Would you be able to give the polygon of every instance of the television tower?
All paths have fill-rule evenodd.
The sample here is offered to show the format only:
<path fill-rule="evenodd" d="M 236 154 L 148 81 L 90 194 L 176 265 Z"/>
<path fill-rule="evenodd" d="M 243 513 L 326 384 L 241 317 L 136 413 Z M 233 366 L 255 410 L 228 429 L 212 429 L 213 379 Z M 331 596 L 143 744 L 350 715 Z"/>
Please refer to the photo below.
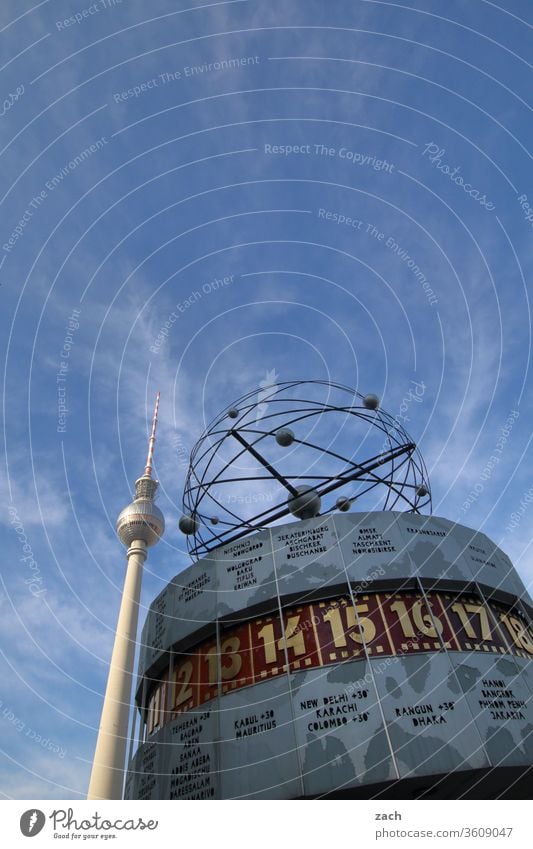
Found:
<path fill-rule="evenodd" d="M 119 515 L 116 526 L 118 536 L 127 549 L 127 567 L 115 638 L 88 791 L 87 799 L 121 799 L 122 795 L 134 660 L 143 565 L 147 555 L 147 548 L 156 544 L 163 533 L 165 525 L 163 515 L 154 502 L 158 481 L 152 478 L 152 464 L 160 394 L 158 391 L 156 399 L 145 469 L 143 475 L 135 481 L 135 499 Z"/>

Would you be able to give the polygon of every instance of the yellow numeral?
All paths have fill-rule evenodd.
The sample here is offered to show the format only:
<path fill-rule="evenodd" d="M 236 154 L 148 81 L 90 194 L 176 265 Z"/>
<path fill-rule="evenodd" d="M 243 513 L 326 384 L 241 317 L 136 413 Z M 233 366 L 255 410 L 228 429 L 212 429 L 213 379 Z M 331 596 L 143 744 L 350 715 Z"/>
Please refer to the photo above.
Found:
<path fill-rule="evenodd" d="M 176 697 L 175 703 L 175 707 L 178 707 L 191 698 L 193 694 L 192 689 L 189 685 L 193 672 L 193 663 L 190 661 L 185 661 L 179 666 L 174 675 L 176 683 L 181 681 L 181 687 Z"/>
<path fill-rule="evenodd" d="M 513 641 L 516 646 L 525 650 L 530 654 L 533 654 L 533 641 L 530 629 L 516 617 L 509 614 L 502 613 L 500 616 L 501 621 L 503 621 Z"/>
<path fill-rule="evenodd" d="M 407 609 L 405 602 L 401 601 L 395 601 L 395 603 L 391 605 L 390 609 L 392 613 L 397 613 L 399 621 L 404 637 L 409 638 L 414 638 L 415 634 L 410 615 Z"/>
<path fill-rule="evenodd" d="M 242 666 L 242 659 L 241 655 L 237 653 L 240 647 L 240 639 L 237 637 L 230 637 L 222 641 L 220 649 L 221 667 L 220 672 L 222 680 L 230 680 L 238 674 Z M 208 663 L 208 683 L 211 685 L 216 684 L 218 679 L 218 655 L 216 646 L 212 646 L 206 653 L 204 657 L 204 662 Z"/>
<path fill-rule="evenodd" d="M 221 643 L 221 674 L 222 680 L 230 680 L 238 674 L 242 666 L 242 659 L 241 655 L 237 653 L 240 647 L 240 639 L 237 637 L 229 637 Z"/>
<path fill-rule="evenodd" d="M 300 619 L 300 615 L 289 617 L 286 630 L 284 636 L 279 639 L 277 644 L 278 650 L 288 649 L 291 648 L 296 656 L 300 656 L 305 654 L 305 643 L 302 630 L 298 628 Z"/>
<path fill-rule="evenodd" d="M 482 605 L 473 603 L 465 604 L 458 602 L 452 605 L 451 610 L 457 613 L 461 621 L 462 626 L 467 636 L 471 639 L 477 640 L 479 637 L 472 625 L 468 613 L 475 614 L 479 617 L 481 636 L 482 640 L 492 640 L 492 636 L 489 624 L 487 612 Z"/>
<path fill-rule="evenodd" d="M 266 625 L 259 631 L 257 635 L 260 640 L 262 640 L 264 645 L 265 659 L 266 664 L 276 663 L 277 657 L 274 635 L 274 628 L 271 623 Z"/>
<path fill-rule="evenodd" d="M 413 618 L 416 626 L 422 634 L 431 638 L 436 639 L 443 632 L 443 625 L 441 621 L 429 613 L 428 608 L 424 601 L 418 600 L 413 606 Z"/>
<path fill-rule="evenodd" d="M 390 608 L 391 611 L 397 613 L 399 621 L 403 634 L 407 638 L 416 638 L 417 633 L 435 639 L 443 632 L 443 624 L 437 619 L 433 620 L 424 601 L 418 600 L 413 604 L 411 612 L 407 609 L 406 603 L 400 600 L 395 602 Z M 416 633 L 413 626 L 413 622 L 417 629 Z"/>
<path fill-rule="evenodd" d="M 483 605 L 479 604 L 465 604 L 465 608 L 467 612 L 476 614 L 479 616 L 481 632 L 481 636 L 483 640 L 492 641 L 492 634 L 489 623 L 487 611 Z"/>
<path fill-rule="evenodd" d="M 349 635 L 352 640 L 361 644 L 364 642 L 368 644 L 373 640 L 376 634 L 376 627 L 370 618 L 361 616 L 357 619 L 357 614 L 366 613 L 369 609 L 367 604 L 357 604 L 355 607 L 350 605 L 346 608 L 347 624 L 348 629 L 358 626 L 359 632 L 351 632 Z"/>
<path fill-rule="evenodd" d="M 208 663 L 208 683 L 211 685 L 216 684 L 218 677 L 218 666 L 217 662 L 218 658 L 217 649 L 216 645 L 210 648 L 206 653 L 204 657 L 204 662 Z"/>
<path fill-rule="evenodd" d="M 329 622 L 332 633 L 334 646 L 338 648 L 346 647 L 347 643 L 341 616 L 340 609 L 337 607 L 330 607 L 323 617 L 323 621 Z"/>

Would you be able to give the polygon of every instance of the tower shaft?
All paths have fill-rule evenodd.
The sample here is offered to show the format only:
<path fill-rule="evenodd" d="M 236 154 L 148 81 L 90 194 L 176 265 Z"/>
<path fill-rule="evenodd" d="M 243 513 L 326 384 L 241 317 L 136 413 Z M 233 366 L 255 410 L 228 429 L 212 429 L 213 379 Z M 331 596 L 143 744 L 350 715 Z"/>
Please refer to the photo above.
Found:
<path fill-rule="evenodd" d="M 153 449 L 155 438 L 160 392 L 156 397 L 145 472 L 135 483 L 136 494 L 133 502 L 122 510 L 117 520 L 117 532 L 120 539 L 127 548 L 127 567 L 116 632 L 88 792 L 88 799 L 121 799 L 123 785 L 134 660 L 143 565 L 147 555 L 147 548 L 156 544 L 164 532 L 165 524 L 163 515 L 154 502 L 158 482 L 152 478 Z"/>
<path fill-rule="evenodd" d="M 122 793 L 127 742 L 131 692 L 141 584 L 143 565 L 147 555 L 146 543 L 141 540 L 134 540 L 127 551 L 128 560 L 123 592 L 98 735 L 87 799 L 122 799 Z"/>

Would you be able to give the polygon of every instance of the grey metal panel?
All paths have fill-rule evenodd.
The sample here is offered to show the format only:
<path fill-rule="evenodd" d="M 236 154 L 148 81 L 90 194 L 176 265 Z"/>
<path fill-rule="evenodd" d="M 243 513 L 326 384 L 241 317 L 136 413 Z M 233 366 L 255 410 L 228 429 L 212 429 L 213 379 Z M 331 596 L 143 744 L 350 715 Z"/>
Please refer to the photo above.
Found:
<path fill-rule="evenodd" d="M 167 619 L 166 617 L 170 592 L 168 584 L 163 591 L 157 596 L 151 604 L 142 630 L 140 651 L 139 658 L 139 675 L 142 675 L 143 671 L 150 666 L 153 661 L 161 652 L 164 648 L 167 642 L 167 636 L 166 632 L 167 624 Z"/>
<path fill-rule="evenodd" d="M 219 617 L 248 608 L 263 601 L 277 598 L 274 562 L 270 534 L 267 530 L 222 547 L 213 552 L 218 576 L 218 599 L 217 612 Z"/>
<path fill-rule="evenodd" d="M 520 598 L 529 604 L 532 603 L 531 597 L 526 588 L 520 576 L 514 567 L 509 557 L 497 546 L 487 538 L 489 544 L 494 552 L 494 556 L 500 565 L 501 573 L 503 577 L 501 588 L 505 591 L 516 594 Z"/>
<path fill-rule="evenodd" d="M 483 533 L 459 524 L 453 526 L 453 534 L 461 546 L 468 564 L 472 579 L 477 582 L 514 594 L 527 599 L 528 595 L 521 580 L 508 557 L 502 550 Z"/>
<path fill-rule="evenodd" d="M 355 586 L 356 592 L 358 585 L 367 583 L 373 580 L 382 580 L 387 577 L 408 579 L 414 573 L 407 551 L 408 546 L 402 534 L 399 522 L 403 514 L 376 511 L 371 513 L 335 514 L 334 521 L 340 547 L 350 582 Z"/>
<path fill-rule="evenodd" d="M 363 660 L 297 673 L 293 677 L 293 702 L 296 736 L 302 762 L 305 794 L 314 796 L 360 784 L 386 781 L 396 777 L 392 756 L 369 671 L 368 662 Z"/>
<path fill-rule="evenodd" d="M 299 593 L 303 602 L 307 593 L 342 585 L 342 592 L 346 591 L 346 577 L 341 552 L 337 542 L 337 536 L 333 518 L 329 517 L 312 519 L 272 528 L 271 532 L 273 552 L 276 566 L 280 596 Z"/>
<path fill-rule="evenodd" d="M 302 789 L 288 687 L 288 678 L 284 676 L 225 695 L 220 702 L 221 772 L 222 793 L 224 799 L 263 799 L 294 798 L 302 795 Z"/>
<path fill-rule="evenodd" d="M 399 521 L 403 536 L 406 543 L 415 574 L 420 577 L 449 580 L 469 581 L 473 578 L 464 550 L 464 545 L 460 544 L 456 536 L 454 524 L 445 519 L 432 516 L 425 516 L 414 514 L 402 514 Z"/>
<path fill-rule="evenodd" d="M 220 787 L 217 754 L 217 716 L 218 698 L 198 708 L 187 712 L 163 728 L 158 737 L 163 751 L 160 783 L 162 794 L 159 798 L 168 799 L 220 799 Z"/>
<path fill-rule="evenodd" d="M 514 658 L 459 653 L 453 652 L 450 656 L 456 668 L 458 678 L 466 696 L 493 766 L 506 766 L 531 764 L 533 760 L 533 696 Z"/>
<path fill-rule="evenodd" d="M 126 777 L 124 791 L 124 799 L 129 800 L 136 798 L 135 791 L 135 778 L 134 774 L 132 770 L 132 765 L 130 764 Z"/>
<path fill-rule="evenodd" d="M 133 758 L 128 774 L 126 788 L 131 795 L 125 797 L 142 800 L 155 800 L 160 798 L 160 788 L 159 775 L 161 771 L 160 764 L 163 753 L 162 748 L 154 741 L 141 746 Z"/>
<path fill-rule="evenodd" d="M 149 666 L 168 645 L 168 612 L 170 591 L 170 587 L 166 587 L 155 599 L 150 608 L 150 641 L 145 647 L 145 660 Z"/>
<path fill-rule="evenodd" d="M 174 578 L 152 603 L 142 630 L 138 671 L 139 677 L 148 669 L 161 653 L 169 649 L 177 642 L 184 639 L 214 620 L 216 616 L 216 571 L 210 555 L 180 573 Z"/>
<path fill-rule="evenodd" d="M 150 612 L 148 612 L 142 628 L 139 647 L 139 655 L 137 673 L 139 681 L 136 683 L 139 683 L 147 667 L 147 652 L 150 645 L 150 639 L 151 619 Z"/>
<path fill-rule="evenodd" d="M 453 533 L 460 545 L 468 564 L 471 577 L 474 581 L 493 587 L 500 587 L 503 576 L 499 563 L 492 556 L 495 546 L 483 533 L 456 523 L 453 527 Z"/>
<path fill-rule="evenodd" d="M 464 695 L 454 674 L 450 660 L 444 652 L 412 655 L 372 661 L 378 692 L 401 777 L 452 772 L 456 770 L 486 767 L 489 763 Z"/>
<path fill-rule="evenodd" d="M 515 657 L 514 660 L 518 668 L 523 679 L 531 692 L 533 693 L 533 658 L 525 658 Z"/>
<path fill-rule="evenodd" d="M 217 586 L 217 576 L 214 558 L 209 554 L 187 569 L 175 576 L 169 585 L 170 593 L 170 599 L 168 607 L 167 634 L 167 643 L 168 647 L 194 633 L 215 620 L 216 616 Z"/>

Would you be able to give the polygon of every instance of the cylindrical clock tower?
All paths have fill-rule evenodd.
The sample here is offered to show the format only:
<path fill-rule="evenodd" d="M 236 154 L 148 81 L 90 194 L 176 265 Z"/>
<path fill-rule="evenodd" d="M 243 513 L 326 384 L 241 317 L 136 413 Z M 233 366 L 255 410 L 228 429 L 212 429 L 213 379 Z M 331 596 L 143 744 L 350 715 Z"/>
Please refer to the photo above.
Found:
<path fill-rule="evenodd" d="M 298 422 L 283 409 L 283 421 L 257 421 L 241 401 L 227 410 L 229 445 L 236 444 L 239 464 L 252 457 L 255 480 L 259 469 L 267 469 L 274 484 L 289 490 L 281 504 L 262 497 L 258 515 L 241 520 L 235 502 L 225 501 L 216 486 L 230 479 L 228 445 L 213 439 L 213 430 L 221 432 L 224 414 L 213 424 L 209 438 L 227 465 L 217 469 L 210 454 L 195 448 L 181 528 L 188 533 L 197 562 L 177 575 L 152 603 L 143 631 L 136 695 L 141 731 L 127 776 L 126 795 L 130 799 L 343 798 L 464 798 L 527 797 L 526 776 L 533 763 L 533 641 L 531 600 L 506 554 L 484 534 L 442 518 L 419 514 L 417 500 L 430 496 L 425 470 L 410 439 L 389 442 L 369 459 L 346 465 L 323 480 L 309 462 L 303 475 L 281 473 L 279 449 L 318 442 L 315 424 L 307 424 L 305 441 L 302 432 L 302 391 L 299 385 Z M 406 509 L 349 511 L 362 500 L 372 482 L 388 491 L 401 491 Z M 368 425 L 373 415 L 393 427 L 372 396 L 357 396 L 362 403 L 352 406 Z M 412 482 L 402 468 L 402 489 L 384 469 L 388 462 L 396 471 L 405 457 L 414 462 Z M 200 474 L 195 456 L 209 467 L 210 480 Z M 275 420 L 279 386 L 268 401 Z M 282 524 L 283 505 L 294 520 Z M 328 510 L 326 500 L 331 492 L 337 499 Z M 336 407 L 346 417 L 347 404 Z"/>

